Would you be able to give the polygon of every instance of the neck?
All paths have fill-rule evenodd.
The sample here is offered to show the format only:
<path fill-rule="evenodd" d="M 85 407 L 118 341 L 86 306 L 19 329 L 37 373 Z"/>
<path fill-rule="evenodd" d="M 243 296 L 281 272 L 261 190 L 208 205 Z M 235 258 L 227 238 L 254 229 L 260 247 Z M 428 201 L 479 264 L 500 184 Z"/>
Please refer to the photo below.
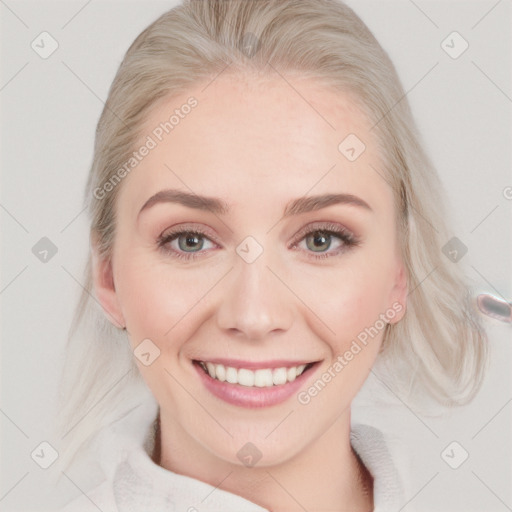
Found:
<path fill-rule="evenodd" d="M 346 510 L 362 512 L 373 510 L 373 478 L 350 445 L 350 409 L 342 415 L 321 438 L 291 459 L 272 466 L 249 468 L 220 459 L 202 447 L 175 423 L 161 418 L 159 413 L 152 461 L 168 470 L 200 480 L 223 490 L 240 496 L 272 512 L 302 512 L 306 510 Z"/>

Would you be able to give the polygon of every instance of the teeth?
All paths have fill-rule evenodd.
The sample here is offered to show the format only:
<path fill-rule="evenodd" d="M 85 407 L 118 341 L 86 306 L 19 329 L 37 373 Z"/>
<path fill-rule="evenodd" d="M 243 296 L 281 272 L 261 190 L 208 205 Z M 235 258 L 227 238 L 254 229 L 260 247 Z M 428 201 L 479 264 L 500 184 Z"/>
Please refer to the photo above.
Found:
<path fill-rule="evenodd" d="M 276 385 L 281 385 L 286 383 L 287 381 L 287 369 L 285 368 L 279 368 L 273 371 L 273 384 Z"/>
<path fill-rule="evenodd" d="M 234 384 L 238 383 L 238 373 L 236 369 L 231 367 L 227 367 L 229 368 L 226 368 L 226 381 L 229 383 Z M 211 377 L 215 379 L 215 376 Z"/>
<path fill-rule="evenodd" d="M 297 367 L 270 369 L 259 369 L 254 371 L 243 368 L 239 369 L 209 362 L 200 362 L 201 367 L 213 378 L 222 382 L 226 381 L 232 384 L 237 384 L 248 387 L 268 387 L 286 384 L 288 382 L 293 382 L 296 378 L 302 374 L 307 365 L 301 365 Z"/>
<path fill-rule="evenodd" d="M 210 377 L 215 378 L 215 368 L 213 364 L 214 363 L 207 362 L 209 363 L 206 363 L 208 374 L 209 372 Z"/>
<path fill-rule="evenodd" d="M 255 382 L 255 373 L 249 370 L 245 369 L 242 369 L 238 370 L 238 383 L 241 385 L 250 387 L 254 386 Z"/>
<path fill-rule="evenodd" d="M 226 379 L 226 370 L 224 366 L 222 365 L 217 365 L 217 367 L 215 369 L 215 374 L 213 377 L 213 378 L 217 378 L 219 381 L 224 382 Z"/>
<path fill-rule="evenodd" d="M 254 385 L 257 387 L 268 387 L 273 386 L 273 370 L 269 369 L 259 369 L 254 372 L 255 377 L 254 378 Z"/>

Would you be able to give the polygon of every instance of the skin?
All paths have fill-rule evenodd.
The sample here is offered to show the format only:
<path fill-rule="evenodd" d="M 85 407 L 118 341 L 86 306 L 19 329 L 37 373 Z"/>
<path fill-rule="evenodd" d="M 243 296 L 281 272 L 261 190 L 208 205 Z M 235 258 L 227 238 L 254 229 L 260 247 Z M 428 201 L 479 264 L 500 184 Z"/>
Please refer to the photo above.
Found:
<path fill-rule="evenodd" d="M 279 359 L 321 361 L 300 390 L 305 390 L 347 350 L 356 336 L 398 302 L 404 307 L 389 323 L 399 322 L 405 312 L 406 282 L 398 248 L 392 190 L 373 168 L 383 168 L 369 122 L 347 94 L 337 93 L 311 80 L 294 80 L 302 98 L 279 76 L 262 81 L 226 76 L 188 91 L 186 95 L 162 100 L 149 114 L 141 140 L 193 95 L 199 104 L 123 181 L 116 207 L 117 229 L 111 260 L 94 257 L 94 278 L 96 293 L 110 319 L 127 328 L 133 349 L 148 337 L 162 352 L 149 367 L 137 362 L 143 377 L 161 407 L 161 466 L 236 493 L 272 511 L 323 510 L 367 511 L 372 508 L 373 495 L 364 495 L 364 471 L 350 446 L 350 404 L 368 375 L 381 347 L 383 330 L 307 405 L 300 404 L 295 395 L 280 405 L 252 410 L 228 404 L 207 392 L 191 360 L 219 357 L 260 361 Z M 172 188 L 223 199 L 231 208 L 225 216 L 169 203 L 158 203 L 137 216 L 142 206 L 155 192 Z M 191 246 L 200 255 L 194 261 L 179 260 L 158 246 L 159 235 L 177 225 L 208 230 L 203 246 Z M 359 236 L 361 244 L 335 255 L 341 241 L 331 238 L 331 248 L 308 246 L 305 237 L 294 240 L 299 230 L 317 221 L 334 223 Z M 351 193 L 370 204 L 372 212 L 346 203 L 282 219 L 285 206 L 296 197 L 328 193 Z M 352 163 L 337 148 L 350 132 L 366 143 L 366 151 Z M 250 265 L 235 250 L 248 235 L 255 238 L 264 252 Z M 235 454 L 249 441 L 263 453 L 255 467 L 246 468 Z M 311 257 L 323 253 L 333 254 L 324 260 Z M 180 251 L 177 239 L 171 246 Z M 299 249 L 289 248 L 296 241 Z"/>

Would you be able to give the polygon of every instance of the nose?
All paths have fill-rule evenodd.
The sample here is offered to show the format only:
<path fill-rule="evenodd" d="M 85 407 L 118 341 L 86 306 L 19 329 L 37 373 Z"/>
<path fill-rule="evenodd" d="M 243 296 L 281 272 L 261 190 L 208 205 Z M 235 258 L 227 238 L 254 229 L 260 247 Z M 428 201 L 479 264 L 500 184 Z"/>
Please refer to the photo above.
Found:
<path fill-rule="evenodd" d="M 265 251 L 255 262 L 248 263 L 237 256 L 234 269 L 228 275 L 224 284 L 220 305 L 217 314 L 218 327 L 229 335 L 233 335 L 250 340 L 260 340 L 277 333 L 287 331 L 292 323 L 294 307 L 294 296 L 287 287 L 283 278 L 275 265 L 270 266 Z"/>

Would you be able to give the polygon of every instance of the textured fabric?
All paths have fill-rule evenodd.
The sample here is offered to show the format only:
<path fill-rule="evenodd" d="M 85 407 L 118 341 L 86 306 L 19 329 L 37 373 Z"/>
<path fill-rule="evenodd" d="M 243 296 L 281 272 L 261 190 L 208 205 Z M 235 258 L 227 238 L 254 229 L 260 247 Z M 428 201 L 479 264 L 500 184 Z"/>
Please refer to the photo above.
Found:
<path fill-rule="evenodd" d="M 115 512 L 168 512 L 172 511 L 195 512 L 269 512 L 263 508 L 239 496 L 216 488 L 198 480 L 171 472 L 155 464 L 150 457 L 154 440 L 153 422 L 157 412 L 157 404 L 152 400 L 134 409 L 104 431 L 98 446 L 106 479 L 101 485 L 71 502 L 61 512 L 86 512 L 90 511 Z M 351 429 L 351 442 L 352 446 L 374 478 L 374 512 L 396 512 L 405 503 L 403 487 L 399 473 L 382 432 L 369 425 L 353 423 Z"/>

